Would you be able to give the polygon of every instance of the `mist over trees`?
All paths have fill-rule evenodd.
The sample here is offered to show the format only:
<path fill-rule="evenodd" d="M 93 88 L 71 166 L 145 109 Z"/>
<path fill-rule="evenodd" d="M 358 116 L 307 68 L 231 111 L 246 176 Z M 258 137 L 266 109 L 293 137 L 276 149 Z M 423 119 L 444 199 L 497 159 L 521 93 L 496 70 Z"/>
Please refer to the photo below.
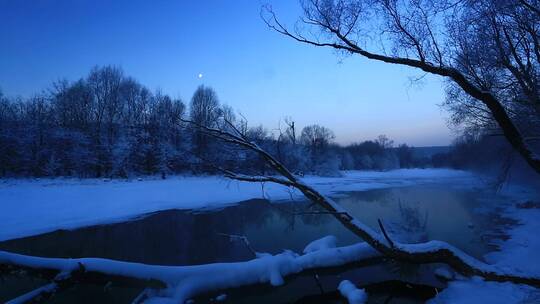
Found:
<path fill-rule="evenodd" d="M 222 144 L 200 131 L 200 127 L 227 128 L 227 124 L 233 125 L 247 137 L 274 155 L 290 168 L 299 174 L 335 175 L 340 170 L 385 170 L 418 166 L 430 166 L 429 162 L 413 161 L 411 148 L 404 145 L 395 148 L 392 141 L 385 136 L 369 141 L 343 146 L 336 145 L 333 130 L 316 124 L 306 126 L 299 131 L 292 118 L 286 118 L 277 132 L 271 132 L 263 126 L 249 127 L 245 118 L 237 116 L 231 107 L 220 103 L 217 93 L 212 88 L 200 85 L 195 91 L 188 105 L 181 99 L 171 97 L 158 91 L 153 92 L 115 66 L 94 67 L 86 77 L 72 82 L 64 80 L 53 83 L 50 88 L 29 98 L 9 98 L 0 92 L 0 176 L 65 176 L 88 177 L 125 177 L 140 175 L 183 173 L 214 173 L 217 169 L 208 165 L 209 161 L 224 168 L 239 170 L 247 173 L 264 174 L 268 169 L 264 161 L 255 156 L 238 151 L 243 157 L 231 157 L 234 148 Z M 185 124 L 184 119 L 190 120 L 195 124 Z"/>

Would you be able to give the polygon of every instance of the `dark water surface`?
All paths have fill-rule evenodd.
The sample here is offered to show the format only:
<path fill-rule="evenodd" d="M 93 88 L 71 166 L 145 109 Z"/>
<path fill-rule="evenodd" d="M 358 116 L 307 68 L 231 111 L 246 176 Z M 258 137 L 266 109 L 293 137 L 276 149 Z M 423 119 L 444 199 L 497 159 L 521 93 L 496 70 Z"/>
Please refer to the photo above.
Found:
<path fill-rule="evenodd" d="M 150 264 L 173 265 L 189 265 L 218 262 L 243 261 L 254 257 L 243 242 L 231 241 L 221 234 L 236 234 L 246 236 L 255 250 L 261 252 L 278 253 L 285 249 L 301 253 L 306 244 L 321 237 L 332 234 L 338 238 L 338 245 L 348 245 L 359 241 L 357 237 L 342 227 L 331 215 L 305 214 L 306 211 L 314 211 L 307 202 L 288 202 L 271 204 L 264 200 L 252 200 L 221 209 L 201 211 L 170 210 L 153 213 L 128 222 L 88 227 L 70 231 L 63 230 L 0 243 L 0 249 L 25 254 L 54 257 L 99 257 Z M 409 232 L 405 236 L 394 234 L 395 238 L 411 241 L 410 236 L 419 240 L 432 239 L 445 240 L 477 258 L 493 249 L 483 241 L 482 234 L 492 228 L 488 215 L 476 212 L 475 208 L 487 203 L 494 204 L 500 199 L 485 191 L 460 189 L 438 185 L 432 186 L 418 186 L 345 193 L 334 198 L 344 207 L 365 223 L 378 230 L 377 219 L 382 219 L 390 230 Z M 367 286 L 370 293 L 370 303 L 383 303 L 393 296 L 389 303 L 420 303 L 427 297 L 419 290 L 401 294 L 372 284 L 391 279 L 405 279 L 409 282 L 444 287 L 434 278 L 430 266 L 422 267 L 388 263 L 377 265 L 369 265 L 340 273 L 320 273 L 320 282 L 324 290 L 333 291 L 341 279 L 351 279 L 360 285 Z M 292 278 L 286 286 L 278 288 L 256 287 L 230 292 L 227 303 L 285 303 L 294 302 L 306 296 L 320 294 L 320 287 L 311 275 Z M 141 291 L 132 289 L 112 287 L 108 292 L 99 286 L 80 286 L 54 298 L 51 303 L 128 303 Z M 38 280 L 10 278 L 0 284 L 0 303 L 21 294 L 44 283 Z"/>

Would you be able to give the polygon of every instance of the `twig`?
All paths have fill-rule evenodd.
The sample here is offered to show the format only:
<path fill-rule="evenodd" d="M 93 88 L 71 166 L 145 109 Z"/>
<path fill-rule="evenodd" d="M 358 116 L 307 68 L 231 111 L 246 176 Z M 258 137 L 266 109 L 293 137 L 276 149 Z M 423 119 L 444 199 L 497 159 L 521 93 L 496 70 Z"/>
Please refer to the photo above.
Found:
<path fill-rule="evenodd" d="M 319 289 L 321 293 L 321 295 L 324 295 L 325 293 L 322 285 L 319 278 L 318 274 L 315 272 L 313 276 Z"/>
<path fill-rule="evenodd" d="M 7 302 L 7 304 L 39 303 L 45 302 L 46 301 L 56 294 L 68 289 L 78 282 L 81 277 L 85 274 L 85 267 L 80 263 L 78 263 L 78 267 L 70 272 L 59 272 L 54 278 L 52 282 L 48 284 L 38 288 L 18 297 Z"/>
<path fill-rule="evenodd" d="M 130 303 L 133 304 L 141 304 L 145 302 L 150 296 L 150 295 L 153 291 L 152 289 L 146 288 Z"/>
<path fill-rule="evenodd" d="M 338 215 L 347 217 L 351 218 L 351 216 L 346 212 L 338 212 L 320 211 L 308 211 L 304 212 L 293 212 L 292 215 Z"/>
<path fill-rule="evenodd" d="M 218 235 L 227 237 L 231 240 L 235 240 L 234 239 L 242 241 L 250 252 L 256 257 L 258 256 L 257 252 L 253 249 L 247 237 L 242 235 L 238 235 L 222 233 L 217 233 Z"/>
<path fill-rule="evenodd" d="M 390 244 L 391 248 L 393 248 L 395 247 L 394 244 L 388 235 L 384 227 L 381 219 L 377 219 L 379 226 L 385 238 L 388 242 Z"/>
<path fill-rule="evenodd" d="M 52 282 L 29 292 L 11 300 L 5 303 L 8 304 L 13 304 L 34 303 L 38 303 L 43 301 L 49 298 L 57 292 L 58 286 L 56 283 Z"/>

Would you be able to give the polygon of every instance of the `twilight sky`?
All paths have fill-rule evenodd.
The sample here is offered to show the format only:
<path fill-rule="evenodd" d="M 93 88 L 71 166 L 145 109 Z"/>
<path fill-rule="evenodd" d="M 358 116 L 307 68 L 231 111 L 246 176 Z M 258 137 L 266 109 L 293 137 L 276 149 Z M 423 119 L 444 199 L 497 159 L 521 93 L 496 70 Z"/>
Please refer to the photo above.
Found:
<path fill-rule="evenodd" d="M 0 0 L 0 87 L 7 96 L 29 96 L 46 88 L 54 81 L 63 78 L 74 80 L 86 76 L 92 66 L 112 64 L 122 67 L 126 74 L 134 77 L 151 89 L 159 89 L 174 97 L 181 97 L 187 104 L 197 85 L 204 84 L 214 87 L 223 103 L 229 104 L 249 119 L 250 125 L 262 124 L 271 129 L 277 128 L 280 120 L 287 116 L 292 116 L 299 126 L 316 123 L 329 127 L 335 132 L 337 142 L 344 144 L 373 138 L 383 133 L 398 142 L 420 146 L 449 144 L 452 136 L 446 125 L 446 114 L 438 106 L 444 99 L 441 79 L 426 76 L 420 84 L 411 85 L 410 77 L 420 76 L 419 72 L 411 69 L 374 62 L 358 57 L 339 57 L 332 50 L 303 45 L 269 30 L 259 17 L 260 5 L 269 1 L 280 18 L 290 25 L 300 13 L 298 3 L 293 0 L 192 0 L 179 1 L 32 0 Z"/>

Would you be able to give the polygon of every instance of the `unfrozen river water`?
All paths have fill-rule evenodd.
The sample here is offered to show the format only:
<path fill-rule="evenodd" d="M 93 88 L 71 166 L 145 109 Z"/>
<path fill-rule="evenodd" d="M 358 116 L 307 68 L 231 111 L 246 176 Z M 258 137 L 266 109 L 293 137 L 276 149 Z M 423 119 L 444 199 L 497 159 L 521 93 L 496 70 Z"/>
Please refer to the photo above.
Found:
<path fill-rule="evenodd" d="M 173 265 L 188 265 L 217 262 L 241 261 L 254 258 L 244 242 L 232 241 L 223 234 L 245 235 L 256 252 L 277 253 L 287 249 L 300 253 L 309 242 L 330 234 L 338 237 L 338 246 L 352 244 L 360 240 L 341 226 L 330 214 L 312 214 L 319 210 L 304 201 L 272 203 L 262 200 L 251 200 L 220 209 L 188 211 L 184 210 L 170 210 L 153 213 L 127 222 L 89 227 L 69 231 L 63 230 L 0 243 L 0 249 L 32 255 L 56 257 L 99 257 L 152 264 Z M 391 188 L 338 194 L 333 198 L 360 220 L 379 231 L 377 220 L 381 219 L 393 238 L 411 242 L 436 239 L 446 241 L 478 258 L 495 248 L 488 244 L 497 230 L 492 214 L 482 212 L 487 204 L 495 204 L 502 199 L 485 189 L 468 189 L 439 184 Z M 370 303 L 418 303 L 433 295 L 434 289 L 421 286 L 443 286 L 432 274 L 432 268 L 391 263 L 364 264 L 353 270 L 320 272 L 318 283 L 312 274 L 294 277 L 284 286 L 276 289 L 260 286 L 232 291 L 229 295 L 227 303 L 338 303 L 330 292 L 335 289 L 340 280 L 350 279 L 366 287 L 370 295 Z M 80 286 L 54 298 L 50 303 L 130 303 L 140 290 L 113 287 L 105 292 L 102 286 Z M 43 284 L 38 280 L 9 278 L 0 285 L 0 303 Z M 413 284 L 405 288 L 401 284 L 379 283 L 393 279 L 405 280 Z M 321 288 L 328 296 L 320 298 Z"/>

